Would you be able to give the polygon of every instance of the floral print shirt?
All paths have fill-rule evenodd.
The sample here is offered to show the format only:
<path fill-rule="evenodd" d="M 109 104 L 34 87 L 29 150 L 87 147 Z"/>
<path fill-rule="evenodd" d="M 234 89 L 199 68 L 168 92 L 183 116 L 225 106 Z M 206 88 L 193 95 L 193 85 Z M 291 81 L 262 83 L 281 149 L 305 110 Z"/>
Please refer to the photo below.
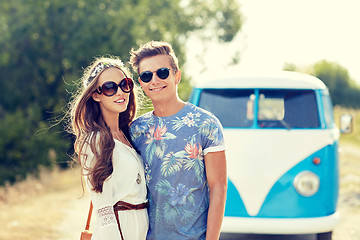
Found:
<path fill-rule="evenodd" d="M 225 150 L 222 127 L 218 119 L 212 114 L 190 103 L 186 104 L 177 114 L 167 117 L 157 117 L 151 112 L 145 114 L 134 121 L 130 127 L 130 133 L 134 146 L 140 153 L 144 161 L 146 182 L 148 187 L 149 209 L 149 217 L 150 225 L 147 239 L 163 240 L 168 239 L 205 239 L 209 201 L 209 192 L 206 177 L 204 157 L 207 153 Z"/>

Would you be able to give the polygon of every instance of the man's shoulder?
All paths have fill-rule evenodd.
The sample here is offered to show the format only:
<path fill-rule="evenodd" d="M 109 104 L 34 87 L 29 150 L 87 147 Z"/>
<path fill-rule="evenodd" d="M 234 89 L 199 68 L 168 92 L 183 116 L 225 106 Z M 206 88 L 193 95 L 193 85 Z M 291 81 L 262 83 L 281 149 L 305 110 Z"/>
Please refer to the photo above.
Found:
<path fill-rule="evenodd" d="M 130 135 L 133 141 L 136 139 L 141 138 L 141 136 L 145 136 L 143 135 L 149 128 L 149 123 L 151 122 L 152 116 L 152 112 L 148 112 L 135 119 L 130 125 L 129 128 Z M 135 144 L 135 143 L 136 142 L 132 143 Z"/>
<path fill-rule="evenodd" d="M 201 114 L 200 116 L 199 114 L 200 117 L 204 119 L 207 118 L 213 118 L 217 119 L 217 117 L 211 112 L 195 105 L 191 103 L 188 103 L 189 108 L 189 112 L 192 111 L 196 113 Z"/>
<path fill-rule="evenodd" d="M 152 111 L 145 113 L 142 115 L 138 117 L 134 120 L 133 121 L 130 125 L 130 127 L 136 125 L 141 124 L 143 122 L 147 122 L 152 116 Z"/>

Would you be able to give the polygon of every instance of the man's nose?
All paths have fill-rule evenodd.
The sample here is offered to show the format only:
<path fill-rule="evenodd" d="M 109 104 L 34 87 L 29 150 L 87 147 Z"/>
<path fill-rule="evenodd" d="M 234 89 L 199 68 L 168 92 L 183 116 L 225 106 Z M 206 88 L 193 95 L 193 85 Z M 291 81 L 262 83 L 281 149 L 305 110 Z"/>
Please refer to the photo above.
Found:
<path fill-rule="evenodd" d="M 151 79 L 152 84 L 157 84 L 161 82 L 163 80 L 159 78 L 156 73 L 153 73 L 152 80 Z"/>

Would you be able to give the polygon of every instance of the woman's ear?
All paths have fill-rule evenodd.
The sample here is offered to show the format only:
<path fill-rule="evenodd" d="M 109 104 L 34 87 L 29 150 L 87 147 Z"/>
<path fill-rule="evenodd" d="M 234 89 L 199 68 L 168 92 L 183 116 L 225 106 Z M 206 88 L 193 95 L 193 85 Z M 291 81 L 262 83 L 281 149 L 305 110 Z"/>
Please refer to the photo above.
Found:
<path fill-rule="evenodd" d="M 99 94 L 96 92 L 95 91 L 92 95 L 93 100 L 99 102 L 100 102 Z"/>

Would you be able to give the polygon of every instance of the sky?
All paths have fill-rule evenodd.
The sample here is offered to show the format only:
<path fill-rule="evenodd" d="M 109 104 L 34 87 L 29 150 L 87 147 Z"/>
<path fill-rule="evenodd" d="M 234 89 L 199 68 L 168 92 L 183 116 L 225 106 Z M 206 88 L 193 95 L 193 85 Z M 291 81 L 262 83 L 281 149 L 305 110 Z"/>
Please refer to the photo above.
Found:
<path fill-rule="evenodd" d="M 235 53 L 240 53 L 240 61 L 236 68 L 240 71 L 250 72 L 255 71 L 264 71 L 281 70 L 285 63 L 290 63 L 303 67 L 310 66 L 321 60 L 335 62 L 347 69 L 350 76 L 360 87 L 360 0 L 238 0 L 240 4 L 240 9 L 244 17 L 244 22 L 241 31 L 231 44 L 220 45 L 215 41 L 204 46 L 195 36 L 188 42 L 186 71 L 197 82 L 204 73 L 217 74 L 227 70 L 232 58 Z"/>

